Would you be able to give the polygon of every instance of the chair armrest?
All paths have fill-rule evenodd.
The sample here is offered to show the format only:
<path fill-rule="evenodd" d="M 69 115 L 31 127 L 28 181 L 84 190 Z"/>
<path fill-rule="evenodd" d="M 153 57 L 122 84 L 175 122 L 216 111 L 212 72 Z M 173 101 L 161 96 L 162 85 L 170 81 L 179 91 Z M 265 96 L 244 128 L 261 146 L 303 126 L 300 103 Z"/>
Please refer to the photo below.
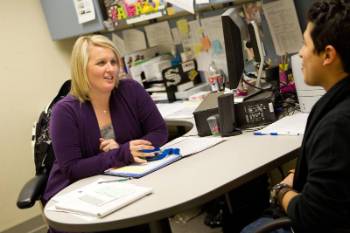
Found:
<path fill-rule="evenodd" d="M 289 218 L 285 217 L 281 217 L 281 218 L 274 219 L 273 221 L 262 226 L 258 228 L 255 232 L 256 233 L 266 233 L 270 232 L 274 230 L 276 230 L 283 227 L 291 226 L 291 220 Z"/>
<path fill-rule="evenodd" d="M 21 209 L 29 208 L 33 206 L 35 203 L 37 199 L 38 201 L 41 195 L 44 190 L 48 177 L 48 174 L 39 174 L 41 175 L 37 175 L 27 182 L 23 187 L 18 197 L 17 202 L 17 207 Z"/>

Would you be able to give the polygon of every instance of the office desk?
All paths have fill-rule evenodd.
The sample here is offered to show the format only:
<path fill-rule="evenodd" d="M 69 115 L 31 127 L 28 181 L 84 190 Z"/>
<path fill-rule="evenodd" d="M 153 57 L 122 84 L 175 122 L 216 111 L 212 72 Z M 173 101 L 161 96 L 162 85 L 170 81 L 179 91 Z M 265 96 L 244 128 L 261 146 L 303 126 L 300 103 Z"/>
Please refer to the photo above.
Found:
<path fill-rule="evenodd" d="M 154 189 L 152 194 L 101 219 L 96 219 L 88 221 L 71 214 L 49 211 L 48 207 L 53 206 L 53 202 L 49 201 L 44 211 L 49 225 L 56 229 L 66 231 L 82 231 L 87 232 L 117 229 L 149 222 L 155 232 L 160 223 L 168 223 L 164 219 L 180 212 L 205 203 L 229 191 L 279 165 L 295 157 L 301 144 L 302 136 L 255 136 L 250 132 L 245 134 L 228 138 L 228 140 L 214 147 L 194 155 L 187 157 L 142 178 L 129 181 L 144 186 L 148 186 Z M 62 190 L 58 195 L 62 194 L 100 178 L 102 176 L 94 176 L 77 182 Z M 114 177 L 106 177 L 112 179 Z"/>

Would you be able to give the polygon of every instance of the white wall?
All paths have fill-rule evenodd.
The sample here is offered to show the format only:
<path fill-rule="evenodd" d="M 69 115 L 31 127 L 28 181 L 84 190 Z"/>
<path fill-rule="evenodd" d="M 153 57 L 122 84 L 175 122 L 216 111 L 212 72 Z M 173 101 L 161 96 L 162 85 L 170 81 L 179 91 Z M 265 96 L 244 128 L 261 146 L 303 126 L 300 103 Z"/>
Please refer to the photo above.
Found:
<path fill-rule="evenodd" d="M 41 213 L 39 206 L 28 210 L 19 210 L 16 206 L 16 199 L 22 186 L 34 173 L 33 157 L 30 144 L 32 123 L 46 104 L 54 97 L 63 81 L 69 78 L 69 64 L 70 50 L 75 40 L 71 39 L 57 42 L 51 40 L 39 0 L 0 0 L 0 7 L 0 124 L 0 183 L 1 187 L 0 196 L 0 208 L 1 212 L 0 225 L 0 232 Z"/>

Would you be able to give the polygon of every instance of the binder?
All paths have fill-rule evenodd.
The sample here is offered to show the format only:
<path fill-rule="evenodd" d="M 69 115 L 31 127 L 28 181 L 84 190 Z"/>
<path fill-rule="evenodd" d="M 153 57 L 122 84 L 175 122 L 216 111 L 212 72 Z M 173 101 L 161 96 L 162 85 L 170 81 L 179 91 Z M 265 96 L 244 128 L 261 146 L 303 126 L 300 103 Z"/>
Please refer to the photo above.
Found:
<path fill-rule="evenodd" d="M 166 166 L 178 160 L 183 156 L 179 155 L 172 154 L 160 160 L 153 161 L 149 162 L 146 163 L 148 164 L 134 164 L 126 166 L 119 168 L 112 168 L 105 171 L 105 174 L 119 176 L 124 177 L 128 177 L 139 178 L 153 172 Z"/>
<path fill-rule="evenodd" d="M 119 168 L 111 168 L 105 171 L 105 174 L 126 177 L 140 178 L 146 175 L 164 167 L 182 158 L 199 152 L 207 149 L 214 146 L 219 143 L 225 140 L 225 139 L 217 137 L 180 137 L 168 143 L 161 148 L 163 150 L 171 148 L 179 149 L 180 154 L 171 154 L 162 159 L 154 161 L 148 162 L 145 164 L 133 164 Z"/>

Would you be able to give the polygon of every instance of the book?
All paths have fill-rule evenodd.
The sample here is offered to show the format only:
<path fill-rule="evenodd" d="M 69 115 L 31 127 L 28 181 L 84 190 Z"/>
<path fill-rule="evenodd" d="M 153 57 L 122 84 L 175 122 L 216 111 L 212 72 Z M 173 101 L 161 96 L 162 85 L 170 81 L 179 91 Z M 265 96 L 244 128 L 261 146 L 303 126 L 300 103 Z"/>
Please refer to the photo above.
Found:
<path fill-rule="evenodd" d="M 126 179 L 105 181 L 99 180 L 63 195 L 56 196 L 52 199 L 56 202 L 55 206 L 56 210 L 66 211 L 101 218 L 147 195 L 152 193 L 152 188 L 139 186 L 125 182 L 120 182 Z"/>
<path fill-rule="evenodd" d="M 163 151 L 170 148 L 175 148 L 180 150 L 180 154 L 170 154 L 163 158 L 159 160 L 151 161 L 144 164 L 133 164 L 126 166 L 118 168 L 111 168 L 105 171 L 105 174 L 126 177 L 130 177 L 139 178 L 148 174 L 164 167 L 182 158 L 199 152 L 209 148 L 225 140 L 219 137 L 180 137 L 168 143 L 161 148 Z"/>

